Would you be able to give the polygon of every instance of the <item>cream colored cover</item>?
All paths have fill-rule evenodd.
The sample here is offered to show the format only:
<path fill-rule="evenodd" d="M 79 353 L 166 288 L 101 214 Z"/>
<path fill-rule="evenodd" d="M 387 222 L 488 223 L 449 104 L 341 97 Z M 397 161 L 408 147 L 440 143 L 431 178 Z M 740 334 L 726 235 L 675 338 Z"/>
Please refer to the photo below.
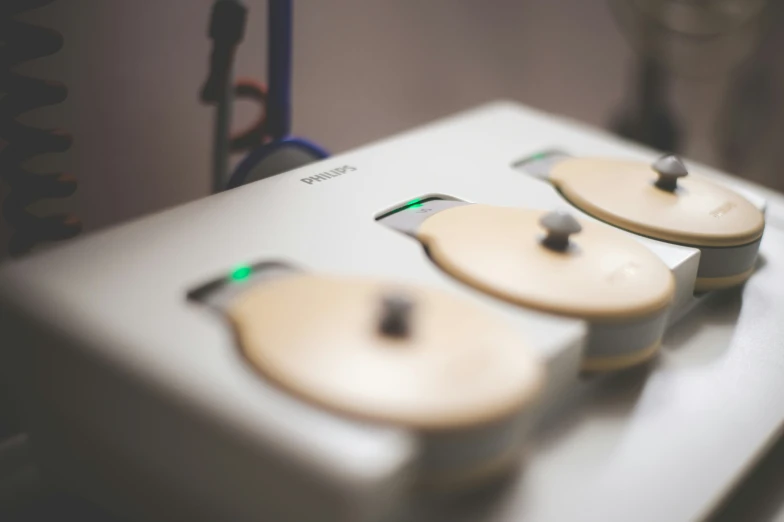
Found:
<path fill-rule="evenodd" d="M 308 400 L 344 414 L 429 430 L 446 430 L 490 422 L 516 412 L 534 400 L 543 384 L 544 374 L 542 366 L 531 354 L 517 331 L 500 319 L 471 303 L 438 291 L 410 286 L 390 285 L 368 280 L 331 278 L 312 275 L 297 275 L 263 283 L 239 296 L 228 310 L 244 354 L 260 372 L 283 387 Z M 404 294 L 414 302 L 410 336 L 401 338 L 387 337 L 378 332 L 382 297 L 390 292 Z"/>
<path fill-rule="evenodd" d="M 506 300 L 547 312 L 606 321 L 621 320 L 646 316 L 660 311 L 669 305 L 674 295 L 674 281 L 671 272 L 657 256 L 627 234 L 600 223 L 581 221 L 582 231 L 572 236 L 570 249 L 564 253 L 551 250 L 540 244 L 545 232 L 538 223 L 544 211 L 474 204 L 447 209 L 427 219 L 418 230 L 418 237 L 427 247 L 434 261 L 456 278 Z"/>
<path fill-rule="evenodd" d="M 691 246 L 720 247 L 738 246 L 755 241 L 763 234 L 764 217 L 761 211 L 741 195 L 706 178 L 692 173 L 678 180 L 676 190 L 671 192 L 657 188 L 654 184 L 659 175 L 647 163 L 621 160 L 586 158 L 573 158 L 556 163 L 549 178 L 569 201 L 586 212 L 602 220 L 627 230 L 658 239 Z"/>

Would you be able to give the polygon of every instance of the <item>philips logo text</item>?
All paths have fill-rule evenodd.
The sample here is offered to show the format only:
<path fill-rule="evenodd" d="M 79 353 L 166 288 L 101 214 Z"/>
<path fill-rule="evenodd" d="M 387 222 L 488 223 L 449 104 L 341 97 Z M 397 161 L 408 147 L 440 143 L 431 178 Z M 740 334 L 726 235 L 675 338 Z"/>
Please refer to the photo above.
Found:
<path fill-rule="evenodd" d="M 352 172 L 357 170 L 356 168 L 351 166 L 346 165 L 341 167 L 340 167 L 308 177 L 299 180 L 309 185 L 311 185 L 318 182 L 327 181 L 331 179 L 342 175 L 348 172 Z"/>

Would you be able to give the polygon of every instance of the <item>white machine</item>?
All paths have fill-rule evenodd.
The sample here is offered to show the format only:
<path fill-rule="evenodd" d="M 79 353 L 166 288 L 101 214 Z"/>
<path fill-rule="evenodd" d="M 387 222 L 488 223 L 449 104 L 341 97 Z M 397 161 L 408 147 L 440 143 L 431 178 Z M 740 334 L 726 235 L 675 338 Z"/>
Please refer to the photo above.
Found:
<path fill-rule="evenodd" d="M 710 514 L 784 429 L 784 197 L 710 168 L 659 154 L 584 125 L 500 101 L 354 151 L 80 239 L 0 268 L 2 368 L 22 406 L 34 449 L 48 477 L 141 521 L 156 520 L 483 521 L 595 520 L 604 522 L 701 520 Z"/>

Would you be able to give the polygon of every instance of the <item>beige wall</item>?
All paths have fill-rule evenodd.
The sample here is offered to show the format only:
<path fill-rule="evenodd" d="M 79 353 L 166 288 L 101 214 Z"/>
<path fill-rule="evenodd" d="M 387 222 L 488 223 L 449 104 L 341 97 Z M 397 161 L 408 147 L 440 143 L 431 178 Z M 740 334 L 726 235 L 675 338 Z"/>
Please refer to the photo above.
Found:
<path fill-rule="evenodd" d="M 296 2 L 294 130 L 338 152 L 498 97 L 510 98 L 602 126 L 622 99 L 631 53 L 603 0 L 350 0 L 308 1 Z M 71 153 L 41 162 L 52 166 L 58 162 L 80 178 L 80 192 L 66 204 L 83 218 L 89 230 L 207 195 L 209 184 L 209 142 L 212 111 L 198 103 L 198 92 L 205 75 L 209 45 L 205 32 L 212 0 L 69 0 L 46 7 L 29 17 L 62 30 L 68 44 L 59 55 L 35 63 L 26 70 L 67 82 L 71 91 L 66 104 L 31 115 L 33 121 L 69 128 L 77 139 Z M 724 88 L 707 82 L 679 82 L 675 92 L 678 107 L 689 115 L 689 128 L 696 131 L 688 150 L 702 160 L 715 160 L 709 135 Z M 239 74 L 264 76 L 266 1 L 248 1 L 251 11 L 247 35 L 238 57 Z"/>

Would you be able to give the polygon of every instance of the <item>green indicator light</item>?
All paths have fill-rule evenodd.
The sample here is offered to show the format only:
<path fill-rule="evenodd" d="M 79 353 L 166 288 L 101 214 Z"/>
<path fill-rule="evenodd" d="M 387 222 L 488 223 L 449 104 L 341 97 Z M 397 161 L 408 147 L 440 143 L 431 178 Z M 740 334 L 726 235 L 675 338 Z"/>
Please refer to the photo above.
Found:
<path fill-rule="evenodd" d="M 534 160 L 542 160 L 547 158 L 549 154 L 547 152 L 543 152 L 534 155 L 529 159 Z"/>
<path fill-rule="evenodd" d="M 380 220 L 397 213 L 411 209 L 416 209 L 420 208 L 424 206 L 425 202 L 435 199 L 440 199 L 438 198 L 430 197 L 428 198 L 419 198 L 411 200 L 403 205 L 391 211 L 376 218 L 376 220 Z"/>
<path fill-rule="evenodd" d="M 230 279 L 234 281 L 242 281 L 246 279 L 251 275 L 252 271 L 252 267 L 247 265 L 243 265 L 236 268 L 232 271 L 230 275 Z"/>

